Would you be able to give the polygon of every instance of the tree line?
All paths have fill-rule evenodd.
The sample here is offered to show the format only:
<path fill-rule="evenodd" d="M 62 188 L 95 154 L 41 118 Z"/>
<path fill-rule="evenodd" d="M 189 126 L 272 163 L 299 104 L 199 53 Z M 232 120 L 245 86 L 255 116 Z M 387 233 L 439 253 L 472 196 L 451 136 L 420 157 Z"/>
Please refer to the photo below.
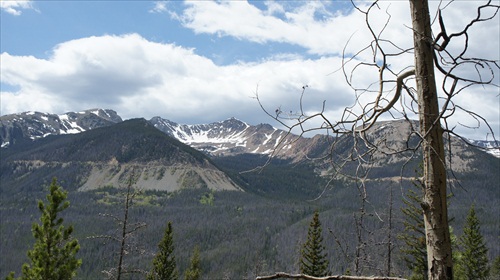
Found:
<path fill-rule="evenodd" d="M 41 199 L 37 204 L 41 216 L 38 222 L 33 223 L 32 232 L 35 242 L 32 249 L 27 252 L 29 262 L 22 265 L 21 277 L 15 278 L 13 271 L 5 279 L 74 279 L 83 260 L 76 257 L 81 247 L 78 241 L 74 236 L 74 226 L 65 226 L 59 214 L 69 207 L 68 194 L 57 182 L 55 178 L 51 182 L 45 204 Z M 172 222 L 167 222 L 162 238 L 159 242 L 157 251 L 147 270 L 132 267 L 125 264 L 124 258 L 129 257 L 133 252 L 132 237 L 143 227 L 143 223 L 130 223 L 129 218 L 130 208 L 139 193 L 132 188 L 132 182 L 128 184 L 124 200 L 122 216 L 109 215 L 120 227 L 118 236 L 105 235 L 91 237 L 110 240 L 119 243 L 115 260 L 115 264 L 103 272 L 108 279 L 125 279 L 124 275 L 137 274 L 137 279 L 180 279 L 174 251 L 173 226 Z M 463 235 L 455 239 L 454 245 L 455 275 L 456 279 L 491 279 L 500 275 L 500 258 L 496 258 L 490 267 L 488 262 L 487 249 L 480 230 L 480 223 L 473 204 L 470 208 L 463 231 Z M 410 192 L 406 205 L 402 210 L 407 219 L 404 234 L 400 236 L 407 247 L 403 252 L 408 256 L 405 260 L 411 272 L 410 279 L 426 279 L 425 255 L 425 244 L 422 244 L 422 218 L 412 203 L 418 202 L 418 195 L 414 192 Z M 303 277 L 320 277 L 328 275 L 332 271 L 323 241 L 322 226 L 319 218 L 320 210 L 315 210 L 308 228 L 306 241 L 302 242 L 299 257 L 299 271 Z M 202 278 L 202 272 L 199 247 L 195 246 L 190 259 L 189 265 L 184 272 L 184 280 L 194 280 Z M 351 272 L 348 267 L 343 273 L 348 276 Z"/>
<path fill-rule="evenodd" d="M 76 257 L 81 247 L 77 239 L 73 237 L 73 226 L 63 226 L 63 220 L 59 214 L 71 205 L 67 199 L 68 193 L 57 183 L 56 177 L 51 182 L 49 193 L 46 197 L 47 202 L 38 201 L 38 208 L 41 213 L 39 223 L 35 222 L 32 226 L 32 232 L 35 242 L 32 249 L 27 252 L 29 263 L 22 264 L 21 277 L 15 278 L 15 272 L 10 272 L 6 279 L 11 280 L 17 279 L 22 280 L 32 279 L 49 280 L 67 280 L 75 278 L 78 270 L 83 260 Z M 122 219 L 113 216 L 114 220 L 118 220 L 123 229 L 120 238 L 109 236 L 98 236 L 94 238 L 104 238 L 120 242 L 117 266 L 102 272 L 110 279 L 122 280 L 124 275 L 132 273 L 138 273 L 148 280 L 165 279 L 177 280 L 179 278 L 174 254 L 173 233 L 172 223 L 168 222 L 162 239 L 158 245 L 158 251 L 152 261 L 152 268 L 148 271 L 127 268 L 122 259 L 129 253 L 125 251 L 131 247 L 126 247 L 128 237 L 145 225 L 141 224 L 127 227 L 129 209 L 137 192 L 133 192 L 131 179 L 127 190 L 124 206 L 124 215 Z M 195 248 L 189 268 L 185 272 L 185 280 L 198 280 L 201 276 L 199 249 Z"/>

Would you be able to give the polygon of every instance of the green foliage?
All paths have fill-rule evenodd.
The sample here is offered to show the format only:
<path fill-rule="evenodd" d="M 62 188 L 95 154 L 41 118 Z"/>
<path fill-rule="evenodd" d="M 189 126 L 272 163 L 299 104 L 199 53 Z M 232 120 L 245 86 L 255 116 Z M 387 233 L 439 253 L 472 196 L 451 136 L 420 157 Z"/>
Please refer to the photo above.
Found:
<path fill-rule="evenodd" d="M 147 277 L 148 280 L 160 280 L 166 279 L 173 280 L 178 279 L 178 272 L 177 270 L 174 252 L 173 237 L 172 223 L 170 221 L 167 225 L 164 235 L 158 246 L 159 251 L 156 255 L 153 260 L 153 269 L 151 273 Z"/>
<path fill-rule="evenodd" d="M 407 267 L 412 272 L 410 279 L 417 280 L 424 280 L 428 278 L 427 273 L 427 257 L 425 231 L 423 213 L 420 205 L 423 195 L 423 184 L 417 179 L 412 184 L 416 190 L 410 189 L 403 200 L 404 206 L 401 210 L 404 218 L 403 221 L 404 231 L 398 235 L 398 239 L 403 241 L 404 246 L 400 249 L 403 254 L 403 259 Z"/>
<path fill-rule="evenodd" d="M 476 215 L 474 203 L 470 209 L 468 216 L 467 214 L 465 225 L 463 231 L 463 236 L 459 239 L 459 243 L 462 249 L 460 261 L 458 263 L 460 266 L 460 270 L 463 271 L 463 279 L 487 279 L 489 272 L 487 252 L 487 248 L 480 230 L 480 221 Z"/>
<path fill-rule="evenodd" d="M 181 189 L 190 188 L 207 188 L 207 185 L 203 178 L 196 172 L 192 170 L 189 170 L 181 176 L 178 180 L 178 184 L 180 185 Z"/>
<path fill-rule="evenodd" d="M 185 271 L 185 275 L 184 279 L 187 280 L 199 280 L 201 277 L 200 256 L 199 248 L 200 247 L 196 246 L 193 252 L 189 268 Z"/>
<path fill-rule="evenodd" d="M 32 231 L 33 235 L 36 240 L 33 249 L 28 252 L 28 256 L 31 262 L 30 264 L 25 263 L 22 268 L 22 275 L 20 279 L 56 279 L 58 280 L 71 279 L 76 276 L 76 271 L 83 262 L 75 257 L 80 248 L 78 241 L 71 236 L 73 230 L 72 226 L 66 227 L 62 225 L 63 219 L 58 217 L 58 213 L 69 207 L 69 202 L 65 201 L 67 197 L 67 192 L 62 189 L 57 183 L 56 177 L 54 178 L 50 186 L 50 192 L 47 196 L 48 205 L 46 205 L 40 200 L 38 203 L 38 207 L 41 213 L 40 224 L 34 223 L 32 227 Z M 7 278 L 13 279 L 13 272 Z"/>
<path fill-rule="evenodd" d="M 315 211 L 314 215 L 309 227 L 308 232 L 308 237 L 306 242 L 304 243 L 301 251 L 300 268 L 301 273 L 311 276 L 321 277 L 322 276 L 326 276 L 329 272 L 328 270 L 329 262 L 327 258 L 327 254 L 323 252 L 325 248 L 322 243 L 323 243 L 322 230 L 321 223 L 319 219 L 319 212 Z"/>
<path fill-rule="evenodd" d="M 465 279 L 465 275 L 464 272 L 462 264 L 461 266 L 463 255 L 461 251 L 460 252 L 459 243 L 459 238 L 455 235 L 453 227 L 450 226 L 449 229 L 451 242 L 452 250 L 453 272 L 453 274 L 454 278 L 459 280 L 461 279 Z"/>
<path fill-rule="evenodd" d="M 500 279 L 500 256 L 497 256 L 493 261 L 490 271 L 490 278 L 493 279 Z"/>
<path fill-rule="evenodd" d="M 333 229 L 342 242 L 352 250 L 357 244 L 351 233 L 353 212 L 358 210 L 357 195 L 350 186 L 338 186 L 328 191 L 317 201 L 274 199 L 266 198 L 247 192 L 221 191 L 215 192 L 216 203 L 209 207 L 200 203 L 200 198 L 207 193 L 206 189 L 188 189 L 172 193 L 152 191 L 143 191 L 144 195 L 151 195 L 154 205 L 135 204 L 130 209 L 130 223 L 145 222 L 149 225 L 141 229 L 139 234 L 131 236 L 127 243 L 132 245 L 125 257 L 125 267 L 151 271 L 153 254 L 139 254 L 138 250 L 156 253 L 166 225 L 165 217 L 175 225 L 175 235 L 182 238 L 174 238 L 176 263 L 180 279 L 184 279 L 184 273 L 189 266 L 194 246 L 199 245 L 203 279 L 244 279 L 255 279 L 255 275 L 264 275 L 279 271 L 297 271 L 300 252 L 294 244 L 306 242 L 307 230 L 315 209 L 321 209 L 320 215 L 324 237 L 324 244 L 327 249 L 336 248 L 335 239 L 328 235 L 328 227 Z M 81 246 L 77 256 L 84 261 L 77 274 L 78 279 L 103 279 L 102 271 L 116 266 L 116 257 L 120 245 L 112 241 L 104 243 L 86 237 L 98 234 L 117 236 L 118 230 L 114 222 L 107 217 L 100 217 L 99 213 L 113 214 L 121 219 L 123 212 L 123 201 L 119 202 L 118 198 L 123 199 L 123 189 L 114 189 L 104 192 L 98 190 L 85 192 L 67 191 L 71 206 L 63 212 L 65 223 L 74 224 L 74 233 Z M 10 257 L 0 259 L 0 279 L 4 279 L 12 269 L 19 277 L 22 264 L 27 261 L 26 252 L 33 241 L 31 234 L 31 225 L 39 216 L 37 208 L 33 201 L 44 199 L 47 192 L 36 191 L 30 192 L 20 192 L 11 196 L 0 195 L 0 247 L 3 254 Z M 498 256 L 498 228 L 497 203 L 489 202 L 489 207 L 477 212 L 481 220 L 481 229 L 491 255 Z M 462 228 L 471 204 L 457 189 L 458 194 L 454 198 L 450 215 L 456 217 L 456 232 L 462 233 Z M 341 274 L 349 268 L 353 271 L 352 263 L 345 258 L 341 250 L 328 251 L 331 274 Z M 376 209 L 382 209 L 387 197 L 387 182 L 381 182 L 368 190 Z M 366 271 L 367 275 L 376 274 L 385 268 L 385 262 L 377 262 L 381 247 L 373 246 L 367 254 L 375 260 L 372 264 L 381 266 Z M 394 261 L 394 274 L 406 272 L 405 263 Z M 371 217 L 366 224 L 369 230 L 380 226 L 376 217 Z M 374 232 L 373 243 L 386 237 L 386 230 Z M 101 204 L 96 202 L 107 196 L 114 197 L 111 204 Z M 142 279 L 138 274 L 124 274 L 122 279 Z M 395 200 L 395 207 L 400 208 L 403 200 Z M 397 220 L 403 220 L 401 212 L 397 211 Z M 400 258 L 400 251 L 396 249 L 394 258 Z M 323 213 L 329 217 L 323 221 Z M 0 188 L 8 188 L 3 183 Z"/>
<path fill-rule="evenodd" d="M 293 163 L 289 160 L 273 158 L 269 163 L 266 156 L 254 154 L 242 154 L 240 155 L 212 158 L 217 166 L 230 175 L 233 180 L 249 192 L 267 197 L 284 199 L 308 199 L 315 198 L 320 193 L 327 182 L 324 177 L 318 176 L 314 165 L 307 163 Z M 253 172 L 245 172 L 253 169 L 258 166 L 263 166 L 266 165 L 266 168 Z"/>
<path fill-rule="evenodd" d="M 200 199 L 200 203 L 204 205 L 213 206 L 214 204 L 214 192 L 212 191 L 208 193 L 205 193 Z"/>

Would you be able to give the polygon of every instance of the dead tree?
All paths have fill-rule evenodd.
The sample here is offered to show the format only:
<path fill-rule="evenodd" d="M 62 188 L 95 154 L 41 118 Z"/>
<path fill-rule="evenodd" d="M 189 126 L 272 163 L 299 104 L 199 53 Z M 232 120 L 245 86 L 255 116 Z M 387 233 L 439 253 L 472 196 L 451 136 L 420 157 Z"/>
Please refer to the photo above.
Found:
<path fill-rule="evenodd" d="M 475 17 L 459 31 L 449 35 L 443 14 L 453 3 L 441 3 L 431 18 L 428 0 L 409 0 L 412 25 L 407 28 L 412 34 L 413 44 L 409 46 L 400 46 L 384 36 L 391 20 L 389 10 L 381 11 L 382 2 L 377 0 L 368 6 L 358 6 L 353 2 L 355 9 L 364 15 L 367 30 L 371 37 L 370 44 L 352 52 L 348 51 L 349 42 L 345 45 L 342 64 L 339 69 L 355 93 L 355 104 L 345 109 L 339 120 L 331 120 L 326 113 L 326 101 L 317 113 L 305 113 L 302 102 L 307 86 L 303 87 L 300 99 L 300 109 L 298 113 L 286 115 L 282 109 L 269 111 L 263 106 L 257 91 L 256 98 L 264 112 L 287 128 L 290 133 L 299 130 L 301 135 L 312 131 L 323 130 L 338 137 L 333 140 L 329 154 L 334 175 L 355 178 L 363 190 L 369 167 L 376 152 L 383 155 L 404 154 L 409 160 L 421 151 L 423 159 L 424 198 L 421 203 L 424 214 L 428 262 L 428 279 L 453 279 L 451 245 L 448 223 L 447 202 L 447 176 L 454 173 L 450 169 L 452 137 L 467 140 L 455 132 L 456 125 L 450 124 L 457 112 L 468 115 L 480 125 L 485 126 L 494 141 L 496 141 L 493 130 L 486 119 L 477 112 L 473 112 L 458 104 L 455 97 L 464 91 L 477 85 L 499 87 L 495 78 L 500 68 L 498 60 L 478 58 L 469 54 L 471 26 L 497 18 L 500 5 L 490 0 L 478 6 L 474 13 Z M 400 147 L 387 147 L 382 141 L 371 138 L 368 132 L 382 119 L 406 120 L 410 128 L 407 144 Z M 370 85 L 357 86 L 354 78 L 361 69 L 370 70 L 379 78 Z M 353 142 L 350 152 L 342 158 L 334 158 L 340 139 L 346 135 L 352 136 Z M 344 174 L 345 166 L 351 163 L 358 163 L 356 174 Z M 374 14 L 379 18 L 385 16 L 386 22 L 380 26 L 373 24 Z M 414 63 L 401 67 L 399 61 L 413 57 Z M 468 67 L 474 70 L 475 75 L 464 76 L 461 71 Z M 368 53 L 373 59 L 368 61 L 362 58 Z M 437 86 L 437 75 L 442 81 L 440 87 Z M 418 138 L 414 144 L 409 143 L 410 138 Z M 410 120 L 418 117 L 418 125 Z M 457 42 L 462 46 L 457 52 Z M 322 123 L 319 127 L 311 124 Z M 444 138 L 448 144 L 446 151 Z"/>
<path fill-rule="evenodd" d="M 112 218 L 119 226 L 118 233 L 115 235 L 98 235 L 89 237 L 89 239 L 102 239 L 111 241 L 119 244 L 117 266 L 103 271 L 102 271 L 108 279 L 113 279 L 120 280 L 124 274 L 138 273 L 146 275 L 147 271 L 141 269 L 131 268 L 126 266 L 124 260 L 125 256 L 129 254 L 133 251 L 141 251 L 137 245 L 131 243 L 130 238 L 140 229 L 146 227 L 146 223 L 140 222 L 134 223 L 130 223 L 129 211 L 134 199 L 138 193 L 133 187 L 133 175 L 131 175 L 128 182 L 124 200 L 123 203 L 123 217 L 111 214 L 99 214 L 100 216 Z"/>
<path fill-rule="evenodd" d="M 290 279 L 315 280 L 405 280 L 407 279 L 396 277 L 384 277 L 370 276 L 372 277 L 366 276 L 351 276 L 339 275 L 320 277 L 315 277 L 302 274 L 292 274 L 280 272 L 273 275 L 256 277 L 256 280 L 264 280 L 281 279 L 285 278 Z"/>

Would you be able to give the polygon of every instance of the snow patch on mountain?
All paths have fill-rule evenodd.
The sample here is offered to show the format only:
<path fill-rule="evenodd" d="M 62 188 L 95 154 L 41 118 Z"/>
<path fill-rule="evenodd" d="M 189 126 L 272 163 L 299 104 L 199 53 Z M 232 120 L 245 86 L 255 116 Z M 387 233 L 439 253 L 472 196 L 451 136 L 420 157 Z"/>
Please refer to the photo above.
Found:
<path fill-rule="evenodd" d="M 69 112 L 61 115 L 31 111 L 18 114 L 5 115 L 0 117 L 0 133 L 1 147 L 6 148 L 15 143 L 24 139 L 34 140 L 46 137 L 50 135 L 69 134 L 79 133 L 99 127 L 110 125 L 122 121 L 115 111 L 107 109 L 93 109 L 80 112 Z"/>
<path fill-rule="evenodd" d="M 266 154 L 270 154 L 276 149 L 290 143 L 291 139 L 285 139 L 286 132 L 275 128 L 267 124 L 262 124 L 254 126 L 237 119 L 231 118 L 224 121 L 207 124 L 183 125 L 158 117 L 154 117 L 150 121 L 156 128 L 186 144 L 211 155 L 216 156 L 230 155 L 243 153 Z"/>
<path fill-rule="evenodd" d="M 60 130 L 60 134 L 74 134 L 79 133 L 85 131 L 85 129 L 78 125 L 76 121 L 77 120 L 70 120 L 68 114 L 62 114 L 64 115 L 59 115 L 59 120 L 62 121 L 62 126 L 65 128 Z"/>
<path fill-rule="evenodd" d="M 494 140 L 476 140 L 468 139 L 469 143 L 494 156 L 498 158 L 500 158 L 500 141 Z"/>

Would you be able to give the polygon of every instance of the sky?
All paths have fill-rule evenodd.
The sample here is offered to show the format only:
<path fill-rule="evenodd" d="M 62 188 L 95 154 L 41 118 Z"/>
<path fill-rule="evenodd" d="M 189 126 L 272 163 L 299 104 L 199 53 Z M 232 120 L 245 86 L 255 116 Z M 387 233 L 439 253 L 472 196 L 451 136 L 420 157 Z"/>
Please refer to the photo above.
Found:
<path fill-rule="evenodd" d="M 199 124 L 220 121 L 233 117 L 251 124 L 268 123 L 280 127 L 262 108 L 273 114 L 278 110 L 286 114 L 295 115 L 302 109 L 307 116 L 322 111 L 333 123 L 341 119 L 344 109 L 354 105 L 354 113 L 377 98 L 378 68 L 365 66 L 358 63 L 381 63 L 380 51 L 374 60 L 370 45 L 372 38 L 363 14 L 348 1 L 86 1 L 22 1 L 0 0 L 0 41 L 1 115 L 31 111 L 38 111 L 58 114 L 95 108 L 114 109 L 123 119 L 159 116 L 181 124 Z M 383 47 L 386 54 L 413 47 L 408 1 L 382 1 L 372 11 L 368 20 L 374 32 L 384 39 Z M 488 121 L 496 136 L 500 135 L 500 92 L 498 87 L 476 87 L 466 88 L 454 97 L 455 104 L 478 113 Z M 479 23 L 470 28 L 467 55 L 500 61 L 500 18 L 498 14 L 491 20 Z M 430 1 L 431 17 L 435 18 L 437 9 L 441 6 L 448 33 L 458 32 L 474 17 L 477 7 L 486 1 L 477 0 L 448 2 Z M 489 138 L 483 122 L 477 129 L 477 119 L 458 109 L 447 123 L 465 137 L 482 140 Z M 389 56 L 387 63 L 395 75 L 383 77 L 392 80 L 412 67 L 413 55 L 406 54 L 399 56 Z M 390 114 L 384 115 L 381 119 L 400 118 L 403 106 L 414 106 L 407 95 Z M 477 76 L 477 67 L 465 67 L 456 71 L 468 77 Z M 450 51 L 459 53 L 465 40 L 460 38 L 450 43 Z M 395 94 L 390 83 L 382 95 L 388 100 Z M 371 2 L 356 2 L 357 7 L 364 12 Z M 439 33 L 439 24 L 434 21 L 433 34 Z M 493 9 L 483 11 L 483 17 L 493 15 Z M 500 85 L 497 67 L 493 82 Z M 444 77 L 437 76 L 439 89 Z M 321 121 L 312 121 L 311 126 L 321 125 Z M 348 62 L 342 71 L 342 61 Z M 301 103 L 301 92 L 305 90 Z"/>

